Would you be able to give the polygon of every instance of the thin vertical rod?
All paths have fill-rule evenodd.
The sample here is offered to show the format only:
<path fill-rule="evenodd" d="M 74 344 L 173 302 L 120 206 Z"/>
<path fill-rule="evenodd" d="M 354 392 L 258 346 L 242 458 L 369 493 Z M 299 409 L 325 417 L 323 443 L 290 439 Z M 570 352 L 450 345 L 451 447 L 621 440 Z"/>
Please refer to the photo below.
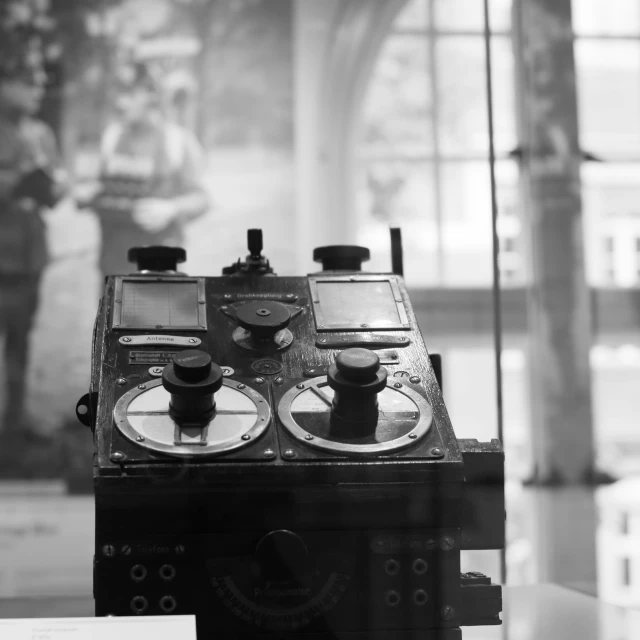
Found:
<path fill-rule="evenodd" d="M 486 72 L 487 115 L 488 119 L 490 179 L 492 218 L 492 256 L 493 278 L 493 320 L 496 381 L 496 397 L 498 437 L 504 447 L 503 394 L 501 354 L 502 354 L 502 330 L 501 297 L 499 260 L 498 212 L 495 172 L 494 123 L 494 113 L 492 83 L 491 31 L 490 26 L 489 0 L 484 0 L 484 33 Z M 502 549 L 501 554 L 501 583 L 506 584 L 507 575 L 506 558 L 506 549 Z"/>

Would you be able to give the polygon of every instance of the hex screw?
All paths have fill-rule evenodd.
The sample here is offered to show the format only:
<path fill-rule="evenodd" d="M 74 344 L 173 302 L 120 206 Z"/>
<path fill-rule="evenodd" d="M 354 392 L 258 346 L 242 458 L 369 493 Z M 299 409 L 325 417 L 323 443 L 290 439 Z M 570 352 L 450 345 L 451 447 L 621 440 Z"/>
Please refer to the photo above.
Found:
<path fill-rule="evenodd" d="M 291 449 L 288 449 L 283 452 L 283 457 L 287 459 L 292 459 L 296 457 L 296 455 L 295 451 Z"/>
<path fill-rule="evenodd" d="M 417 376 L 414 376 L 410 377 L 410 382 L 414 384 L 416 384 L 420 383 L 421 379 Z"/>
<path fill-rule="evenodd" d="M 127 381 L 126 380 L 126 379 L 121 377 L 116 380 L 116 384 L 120 386 L 121 386 L 125 385 Z"/>

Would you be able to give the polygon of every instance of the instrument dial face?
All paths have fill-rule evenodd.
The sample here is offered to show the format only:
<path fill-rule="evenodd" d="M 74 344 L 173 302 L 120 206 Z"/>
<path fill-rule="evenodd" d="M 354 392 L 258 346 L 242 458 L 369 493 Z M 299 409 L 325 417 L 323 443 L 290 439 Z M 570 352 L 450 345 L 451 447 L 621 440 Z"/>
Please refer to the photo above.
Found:
<path fill-rule="evenodd" d="M 313 563 L 313 569 L 299 579 L 279 582 L 264 580 L 260 577 L 260 568 L 251 560 L 242 561 L 230 570 L 227 562 L 209 563 L 210 575 L 210 582 L 216 596 L 231 613 L 249 624 L 269 630 L 290 630 L 304 627 L 325 614 L 340 602 L 347 591 L 351 576 L 351 572 L 346 566 L 344 559 L 337 560 L 328 554 L 324 554 Z"/>

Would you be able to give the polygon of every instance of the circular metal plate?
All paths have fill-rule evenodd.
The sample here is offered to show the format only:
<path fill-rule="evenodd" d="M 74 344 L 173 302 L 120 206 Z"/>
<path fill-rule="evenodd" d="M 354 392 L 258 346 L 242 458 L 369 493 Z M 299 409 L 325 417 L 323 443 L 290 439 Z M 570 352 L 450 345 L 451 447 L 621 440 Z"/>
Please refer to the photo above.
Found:
<path fill-rule="evenodd" d="M 271 422 L 271 412 L 268 401 L 256 391 L 236 381 L 225 378 L 221 389 L 215 394 L 217 414 L 204 430 L 194 427 L 178 427 L 169 414 L 170 395 L 164 388 L 160 379 L 147 382 L 144 389 L 137 387 L 124 394 L 117 402 L 113 414 L 115 425 L 123 436 L 140 447 L 150 451 L 178 457 L 193 458 L 223 454 L 246 446 L 258 439 L 265 431 Z"/>
<path fill-rule="evenodd" d="M 255 372 L 262 375 L 273 375 L 277 374 L 281 372 L 283 367 L 282 364 L 275 360 L 271 359 L 263 359 L 255 361 L 251 365 L 251 369 Z"/>
<path fill-rule="evenodd" d="M 333 392 L 328 386 L 326 375 L 305 381 L 291 388 L 282 398 L 278 407 L 278 415 L 285 428 L 300 443 L 318 450 L 352 457 L 377 455 L 394 453 L 416 444 L 429 432 L 433 419 L 433 413 L 430 405 L 419 393 L 404 385 L 399 388 L 395 387 L 398 381 L 391 379 L 386 387 L 379 395 L 379 405 L 381 416 L 392 421 L 394 416 L 415 414 L 414 419 L 402 419 L 403 428 L 396 436 L 385 434 L 390 438 L 375 443 L 376 434 L 371 438 L 374 442 L 361 443 L 335 440 L 319 436 L 300 425 L 296 420 L 296 416 L 316 414 L 321 421 L 327 422 L 330 415 Z"/>

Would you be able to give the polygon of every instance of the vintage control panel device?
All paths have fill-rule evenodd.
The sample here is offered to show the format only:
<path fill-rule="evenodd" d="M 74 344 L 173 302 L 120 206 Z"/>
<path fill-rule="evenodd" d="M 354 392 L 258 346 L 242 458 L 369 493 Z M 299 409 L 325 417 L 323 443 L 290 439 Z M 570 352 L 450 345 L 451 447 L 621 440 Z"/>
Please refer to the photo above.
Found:
<path fill-rule="evenodd" d="M 139 270 L 127 276 L 108 276 L 95 325 L 90 392 L 79 401 L 76 414 L 95 433 L 94 479 L 96 503 L 94 594 L 97 616 L 196 614 L 199 640 L 306 638 L 458 640 L 463 625 L 500 625 L 501 588 L 481 573 L 460 573 L 461 549 L 502 549 L 505 529 L 503 454 L 499 441 L 457 440 L 443 401 L 436 359 L 428 354 L 402 277 L 396 273 L 369 273 L 361 270 L 370 253 L 361 246 L 328 246 L 314 250 L 320 271 L 301 277 L 278 277 L 262 252 L 262 231 L 249 230 L 249 255 L 226 269 L 221 277 L 192 277 L 177 270 L 186 257 L 182 248 L 136 247 L 128 254 Z"/>

